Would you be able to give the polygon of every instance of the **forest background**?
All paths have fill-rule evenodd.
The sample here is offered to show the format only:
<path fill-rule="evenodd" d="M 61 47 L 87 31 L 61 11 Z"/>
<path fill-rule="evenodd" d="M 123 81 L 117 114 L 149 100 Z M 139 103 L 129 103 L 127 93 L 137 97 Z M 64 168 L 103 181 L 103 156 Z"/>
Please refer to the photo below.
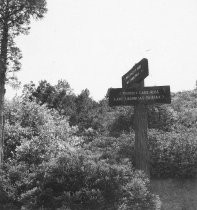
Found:
<path fill-rule="evenodd" d="M 133 107 L 118 107 L 112 108 L 108 106 L 108 96 L 98 102 L 94 101 L 89 95 L 89 91 L 85 89 L 79 95 L 75 94 L 67 81 L 60 79 L 56 85 L 52 85 L 46 81 L 41 81 L 37 86 L 32 82 L 24 86 L 22 96 L 6 101 L 5 112 L 5 134 L 4 159 L 5 163 L 2 172 L 3 180 L 2 185 L 5 194 L 0 200 L 6 208 L 11 205 L 20 207 L 25 206 L 27 210 L 42 207 L 50 209 L 64 208 L 79 209 L 160 209 L 161 203 L 158 196 L 151 192 L 149 179 L 141 172 L 135 170 L 134 161 Z M 149 148 L 151 156 L 150 160 L 151 168 L 151 179 L 160 178 L 195 179 L 197 171 L 197 129 L 196 125 L 197 119 L 197 88 L 195 90 L 172 93 L 172 103 L 168 105 L 160 105 L 148 106 Z"/>

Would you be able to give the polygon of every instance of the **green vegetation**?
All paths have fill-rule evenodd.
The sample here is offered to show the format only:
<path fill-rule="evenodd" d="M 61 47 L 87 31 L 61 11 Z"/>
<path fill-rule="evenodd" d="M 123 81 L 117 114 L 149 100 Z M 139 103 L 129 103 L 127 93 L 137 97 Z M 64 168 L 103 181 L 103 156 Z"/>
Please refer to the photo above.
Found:
<path fill-rule="evenodd" d="M 83 90 L 79 95 L 75 95 L 67 81 L 59 81 L 57 85 L 52 85 L 46 81 L 41 81 L 37 87 L 32 83 L 25 85 L 22 96 L 6 102 L 5 107 L 5 115 L 6 119 L 5 130 L 4 159 L 4 165 L 1 171 L 1 209 L 16 209 L 22 206 L 26 209 L 37 209 L 41 207 L 48 209 L 57 209 L 57 208 L 74 210 L 83 209 L 87 210 L 94 209 L 102 210 L 160 209 L 160 201 L 158 197 L 150 192 L 149 179 L 140 171 L 136 171 L 133 163 L 134 155 L 133 107 L 123 107 L 109 108 L 107 98 L 97 102 L 90 98 L 88 89 Z M 151 178 L 195 178 L 197 174 L 197 117 L 195 113 L 197 109 L 196 97 L 197 93 L 196 88 L 195 90 L 173 94 L 171 105 L 153 106 L 148 107 L 149 125 L 149 147 L 151 154 Z"/>

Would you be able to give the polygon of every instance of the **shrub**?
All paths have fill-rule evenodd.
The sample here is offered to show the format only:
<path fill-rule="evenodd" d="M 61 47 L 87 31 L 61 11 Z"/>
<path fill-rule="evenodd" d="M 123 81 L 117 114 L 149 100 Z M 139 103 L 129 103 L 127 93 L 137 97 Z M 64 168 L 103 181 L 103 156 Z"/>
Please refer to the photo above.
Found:
<path fill-rule="evenodd" d="M 126 134 L 128 135 L 122 134 L 120 137 L 116 138 L 114 137 L 100 136 L 96 138 L 90 143 L 86 145 L 83 146 L 94 152 L 98 152 L 100 153 L 102 158 L 110 160 L 112 162 L 121 162 L 125 159 L 129 159 L 131 163 L 133 163 L 134 155 L 134 134 L 131 133 L 130 135 Z"/>
<path fill-rule="evenodd" d="M 195 178 L 197 174 L 197 143 L 196 132 L 191 130 L 179 130 L 179 132 L 174 131 L 165 133 L 156 131 L 151 131 L 149 138 L 151 154 L 151 176 L 159 178 L 159 177 L 166 178 Z"/>
<path fill-rule="evenodd" d="M 150 165 L 151 177 L 158 178 L 195 178 L 197 175 L 197 134 L 195 130 L 182 127 L 170 132 L 166 132 L 159 130 L 149 130 L 149 136 L 148 140 L 150 155 Z M 93 140 L 88 146 L 89 149 L 95 152 L 99 151 L 102 155 L 102 158 L 110 160 L 112 162 L 117 162 L 121 163 L 125 159 L 129 159 L 133 164 L 134 156 L 134 134 L 132 133 L 129 135 L 122 135 L 118 138 L 110 137 L 100 137 Z"/>
<path fill-rule="evenodd" d="M 49 152 L 52 150 L 58 152 L 58 147 L 60 151 L 62 147 L 67 147 L 76 145 L 80 143 L 81 139 L 76 136 L 77 127 L 72 127 L 69 125 L 68 118 L 64 116 L 60 116 L 57 111 L 53 110 L 48 110 L 46 106 L 44 105 L 41 106 L 35 102 L 26 100 L 26 99 L 17 98 L 11 102 L 7 103 L 6 108 L 6 117 L 5 134 L 4 157 L 6 162 L 10 158 L 15 158 L 16 148 L 23 153 L 27 153 L 30 159 L 33 154 L 40 158 L 39 154 L 35 154 L 37 153 Z M 27 148 L 25 149 L 21 147 Z"/>
<path fill-rule="evenodd" d="M 8 203 L 28 209 L 38 209 L 42 207 L 50 209 L 55 209 L 59 208 L 76 210 L 80 209 L 111 210 L 117 209 L 124 204 L 126 206 L 130 205 L 130 199 L 132 202 L 131 208 L 138 204 L 152 208 L 156 205 L 155 196 L 150 193 L 148 184 L 145 176 L 141 173 L 133 170 L 125 152 L 130 139 L 125 136 L 118 139 L 103 137 L 94 140 L 88 145 L 85 144 L 84 149 L 80 148 L 82 139 L 75 135 L 77 128 L 69 126 L 68 119 L 59 115 L 56 111 L 47 109 L 45 105 L 41 106 L 32 101 L 25 100 L 17 103 L 17 110 L 13 107 L 9 108 L 7 126 L 6 136 L 7 154 L 5 164 L 1 172 L 2 181 L 1 184 L 10 201 L 6 204 L 8 209 Z"/>
<path fill-rule="evenodd" d="M 83 209 L 88 210 L 94 209 L 99 210 L 115 210 L 124 205 L 129 209 L 148 209 L 156 209 L 158 202 L 153 194 L 150 193 L 148 180 L 142 173 L 137 171 L 135 172 L 129 164 L 121 165 L 107 163 L 107 161 L 100 159 L 99 155 L 94 155 L 89 151 L 83 152 L 77 151 L 79 152 L 62 153 L 59 157 L 55 158 L 47 164 L 45 166 L 42 170 L 42 179 L 37 186 L 35 186 L 21 195 L 22 201 L 28 209 L 34 209 L 42 206 L 43 207 L 51 209 L 61 208 L 62 207 L 74 210 L 79 210 Z M 37 175 L 35 175 L 33 179 L 37 179 Z"/>

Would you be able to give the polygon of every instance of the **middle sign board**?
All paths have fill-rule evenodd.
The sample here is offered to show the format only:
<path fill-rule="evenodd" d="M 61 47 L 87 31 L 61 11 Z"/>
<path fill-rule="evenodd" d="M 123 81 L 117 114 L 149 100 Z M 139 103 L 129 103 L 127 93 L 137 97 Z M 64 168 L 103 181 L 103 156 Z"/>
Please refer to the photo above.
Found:
<path fill-rule="evenodd" d="M 162 103 L 162 104 L 166 103 L 167 104 L 171 103 L 171 97 L 170 90 L 170 86 L 154 86 L 152 87 L 145 87 L 138 89 L 133 89 L 135 88 L 130 89 L 116 88 L 111 88 L 108 93 L 109 95 L 109 106 L 126 106 L 140 104 L 138 103 L 149 104 Z"/>
<path fill-rule="evenodd" d="M 144 57 L 141 61 L 134 65 L 135 66 L 124 75 L 122 77 L 122 86 L 124 89 L 129 88 L 131 88 L 134 83 L 136 83 L 140 82 L 145 79 L 148 75 L 149 74 L 148 67 L 148 60 L 145 58 Z"/>

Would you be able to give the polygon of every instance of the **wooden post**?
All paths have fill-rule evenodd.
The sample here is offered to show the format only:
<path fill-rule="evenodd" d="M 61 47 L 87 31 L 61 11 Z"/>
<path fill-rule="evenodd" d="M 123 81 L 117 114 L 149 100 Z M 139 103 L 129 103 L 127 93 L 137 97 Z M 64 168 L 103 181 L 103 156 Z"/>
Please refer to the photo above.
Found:
<path fill-rule="evenodd" d="M 2 76 L 1 72 L 1 68 L 0 71 L 0 76 L 1 78 L 0 79 L 0 168 L 2 167 L 3 163 L 3 154 L 4 138 L 4 121 L 3 117 L 4 113 L 4 100 L 5 88 L 4 90 L 5 86 L 5 81 L 3 76 L 2 78 L 1 75 Z"/>
<path fill-rule="evenodd" d="M 135 140 L 135 165 L 136 169 L 142 170 L 144 171 L 146 175 L 150 177 L 149 160 L 149 154 L 147 142 L 147 134 L 148 124 L 147 113 L 147 109 L 145 104 L 140 103 L 134 106 L 134 120 Z M 139 83 L 139 88 L 143 88 L 144 86 L 144 79 L 143 81 Z"/>

